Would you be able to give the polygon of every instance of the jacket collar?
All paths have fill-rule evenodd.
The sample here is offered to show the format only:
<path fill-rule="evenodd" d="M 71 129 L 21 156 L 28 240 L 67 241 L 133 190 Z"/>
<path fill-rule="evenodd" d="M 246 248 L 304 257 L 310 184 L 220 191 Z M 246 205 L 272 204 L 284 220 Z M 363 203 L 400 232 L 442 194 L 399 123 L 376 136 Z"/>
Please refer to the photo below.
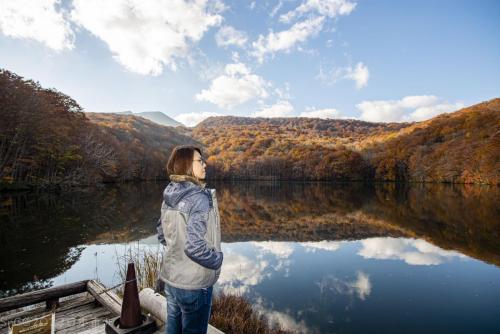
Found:
<path fill-rule="evenodd" d="M 201 187 L 201 188 L 205 188 L 206 183 L 194 177 L 187 175 L 176 175 L 174 174 L 169 176 L 169 179 L 174 182 L 187 182 L 185 181 L 191 182 Z"/>

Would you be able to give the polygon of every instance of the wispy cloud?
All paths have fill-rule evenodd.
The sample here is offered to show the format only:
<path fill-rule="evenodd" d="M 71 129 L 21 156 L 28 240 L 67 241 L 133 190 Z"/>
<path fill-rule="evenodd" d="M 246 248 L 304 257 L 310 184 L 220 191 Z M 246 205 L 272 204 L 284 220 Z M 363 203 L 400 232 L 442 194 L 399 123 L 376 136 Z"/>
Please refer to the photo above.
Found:
<path fill-rule="evenodd" d="M 248 38 L 246 33 L 242 31 L 237 30 L 231 26 L 224 26 L 220 28 L 215 36 L 215 38 L 217 45 L 223 47 L 227 47 L 231 45 L 234 45 L 239 47 L 243 47 L 247 41 Z"/>
<path fill-rule="evenodd" d="M 289 29 L 275 33 L 271 30 L 267 36 L 259 35 L 258 40 L 252 43 L 253 50 L 251 51 L 251 55 L 255 57 L 261 64 L 267 55 L 273 56 L 276 52 L 288 52 L 294 48 L 297 44 L 305 41 L 310 37 L 316 35 L 322 28 L 325 17 L 315 17 L 296 23 Z"/>
<path fill-rule="evenodd" d="M 276 6 L 272 9 L 269 15 L 270 17 L 274 17 L 276 15 L 283 5 L 283 0 L 280 0 Z"/>
<path fill-rule="evenodd" d="M 332 18 L 341 15 L 347 15 L 351 13 L 356 7 L 356 3 L 345 0 L 307 0 L 293 10 L 286 13 L 280 16 L 280 21 L 285 23 L 289 22 L 295 18 L 299 17 L 312 12 L 315 13 Z"/>
<path fill-rule="evenodd" d="M 317 78 L 327 84 L 334 84 L 343 79 L 348 79 L 354 81 L 357 89 L 367 86 L 370 75 L 368 67 L 361 62 L 358 62 L 355 67 L 350 66 L 333 68 L 332 70 L 328 71 L 321 69 L 319 74 L 318 74 Z"/>

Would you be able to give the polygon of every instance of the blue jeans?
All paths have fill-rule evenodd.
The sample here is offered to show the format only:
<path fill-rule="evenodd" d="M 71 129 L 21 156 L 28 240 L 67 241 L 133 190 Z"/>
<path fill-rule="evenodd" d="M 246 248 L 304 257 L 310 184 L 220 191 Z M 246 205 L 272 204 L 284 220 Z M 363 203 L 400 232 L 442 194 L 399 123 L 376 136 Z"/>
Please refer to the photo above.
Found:
<path fill-rule="evenodd" d="M 208 323 L 210 315 L 213 287 L 194 290 L 188 290 L 172 287 L 165 283 L 165 289 L 167 296 L 167 311 L 166 334 L 175 334 L 179 333 L 186 334 L 190 333 L 195 334 L 207 332 Z"/>

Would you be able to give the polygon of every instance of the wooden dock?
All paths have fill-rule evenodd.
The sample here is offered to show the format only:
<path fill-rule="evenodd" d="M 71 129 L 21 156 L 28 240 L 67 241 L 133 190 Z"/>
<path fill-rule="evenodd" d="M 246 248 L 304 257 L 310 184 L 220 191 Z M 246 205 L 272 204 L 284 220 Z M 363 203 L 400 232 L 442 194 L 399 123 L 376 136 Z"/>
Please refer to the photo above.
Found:
<path fill-rule="evenodd" d="M 44 316 L 55 312 L 55 333 L 105 334 L 105 321 L 121 314 L 122 299 L 112 290 L 108 291 L 105 286 L 94 280 L 85 280 L 77 282 L 0 299 L 0 334 L 8 334 L 10 324 L 19 323 Z M 158 328 L 155 334 L 164 333 L 165 329 L 163 320 L 153 316 Z M 209 325 L 208 333 L 223 333 Z M 144 313 L 149 313 L 147 309 Z"/>

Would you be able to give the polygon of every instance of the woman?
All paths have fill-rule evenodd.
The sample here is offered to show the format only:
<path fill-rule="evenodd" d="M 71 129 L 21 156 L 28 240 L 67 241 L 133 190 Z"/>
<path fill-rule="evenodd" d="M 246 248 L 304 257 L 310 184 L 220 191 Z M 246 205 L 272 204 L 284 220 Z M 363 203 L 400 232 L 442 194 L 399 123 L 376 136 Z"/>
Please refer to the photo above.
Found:
<path fill-rule="evenodd" d="M 205 170 L 206 164 L 202 157 L 200 148 L 193 146 L 178 146 L 173 150 L 167 165 L 167 171 L 170 176 L 170 182 L 164 191 L 160 219 L 157 225 L 159 240 L 166 246 L 160 273 L 160 279 L 165 282 L 165 289 L 167 296 L 167 314 L 166 333 L 206 333 L 210 314 L 212 291 L 213 287 L 219 276 L 223 258 L 220 246 L 220 223 L 218 207 L 214 189 L 205 188 Z"/>

